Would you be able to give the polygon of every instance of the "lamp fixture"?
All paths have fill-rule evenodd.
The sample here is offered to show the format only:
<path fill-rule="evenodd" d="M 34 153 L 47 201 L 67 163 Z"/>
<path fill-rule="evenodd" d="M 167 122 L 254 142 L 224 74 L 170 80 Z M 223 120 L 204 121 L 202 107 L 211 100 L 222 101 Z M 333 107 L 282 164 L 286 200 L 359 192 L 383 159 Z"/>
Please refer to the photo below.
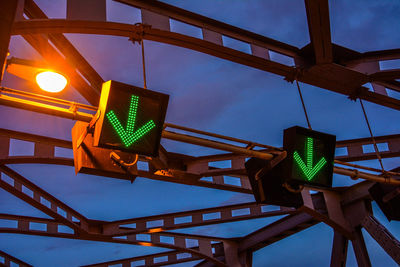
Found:
<path fill-rule="evenodd" d="M 26 80 L 31 81 L 35 81 L 39 87 L 43 90 L 47 92 L 56 93 L 61 92 L 65 88 L 68 83 L 67 78 L 60 72 L 49 67 L 45 62 L 41 62 L 30 60 L 22 59 L 13 57 L 7 60 L 7 66 L 6 68 L 7 72 Z"/>
<path fill-rule="evenodd" d="M 48 92 L 56 93 L 61 91 L 66 87 L 67 83 L 67 79 L 62 75 L 56 72 L 55 72 L 48 70 L 38 73 L 36 76 L 36 82 L 41 89 Z"/>

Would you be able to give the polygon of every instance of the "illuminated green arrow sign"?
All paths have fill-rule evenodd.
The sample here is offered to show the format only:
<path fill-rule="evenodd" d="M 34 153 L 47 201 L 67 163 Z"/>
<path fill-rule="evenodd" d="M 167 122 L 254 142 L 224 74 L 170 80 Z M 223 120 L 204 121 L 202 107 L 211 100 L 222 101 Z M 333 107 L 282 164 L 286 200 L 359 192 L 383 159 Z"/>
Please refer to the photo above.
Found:
<path fill-rule="evenodd" d="M 121 139 L 123 143 L 127 148 L 137 141 L 145 135 L 152 129 L 156 126 L 153 120 L 149 121 L 135 131 L 135 126 L 139 97 L 135 95 L 132 95 L 131 98 L 126 129 L 124 129 L 121 123 L 115 114 L 114 110 L 110 110 L 106 115 L 109 121 L 118 135 Z"/>
<path fill-rule="evenodd" d="M 314 177 L 321 169 L 327 162 L 325 158 L 323 157 L 321 158 L 317 164 L 313 167 L 313 139 L 309 137 L 307 137 L 306 144 L 306 153 L 307 163 L 305 164 L 304 162 L 297 151 L 295 151 L 293 155 L 296 162 L 302 170 L 308 181 L 312 180 Z"/>

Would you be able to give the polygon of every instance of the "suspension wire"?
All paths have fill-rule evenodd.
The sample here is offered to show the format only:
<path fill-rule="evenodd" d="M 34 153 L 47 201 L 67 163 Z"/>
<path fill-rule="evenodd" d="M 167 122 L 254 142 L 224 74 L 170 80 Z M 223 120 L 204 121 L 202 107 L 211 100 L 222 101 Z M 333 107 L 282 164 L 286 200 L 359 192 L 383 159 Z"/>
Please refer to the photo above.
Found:
<path fill-rule="evenodd" d="M 301 101 L 304 112 L 308 126 L 308 127 L 311 131 L 312 129 L 308 116 L 304 101 L 302 95 L 300 87 L 297 79 L 296 78 L 296 83 L 299 94 Z"/>
<path fill-rule="evenodd" d="M 361 98 L 359 98 L 363 113 L 369 130 L 371 138 L 372 138 L 373 143 L 375 152 L 381 167 L 383 173 L 386 174 L 386 172 L 383 165 L 382 159 L 379 152 L 376 142 L 371 129 L 369 121 L 367 117 L 367 115 Z"/>
<path fill-rule="evenodd" d="M 302 95 L 301 91 L 297 78 L 295 78 L 297 87 L 301 101 L 303 109 L 309 129 L 312 130 L 312 129 L 308 116 L 304 101 Z M 286 182 L 281 186 L 283 187 L 290 192 L 294 193 L 298 193 L 302 191 L 304 189 L 304 185 L 298 186 L 297 188 Z"/>
<path fill-rule="evenodd" d="M 140 43 L 141 43 L 142 57 L 143 74 L 144 88 L 147 89 L 146 75 L 145 60 L 144 44 L 144 40 L 142 39 Z"/>

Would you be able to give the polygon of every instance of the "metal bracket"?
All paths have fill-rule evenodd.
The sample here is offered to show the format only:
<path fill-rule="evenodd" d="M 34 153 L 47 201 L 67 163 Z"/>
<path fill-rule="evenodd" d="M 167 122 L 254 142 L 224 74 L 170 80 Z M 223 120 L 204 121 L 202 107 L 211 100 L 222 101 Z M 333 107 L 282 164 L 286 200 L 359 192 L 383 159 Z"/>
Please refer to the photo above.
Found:
<path fill-rule="evenodd" d="M 84 131 L 79 138 L 77 142 L 77 147 L 75 148 L 79 149 L 84 140 L 88 133 L 94 134 L 94 129 L 95 125 L 100 117 L 101 112 L 99 109 L 96 114 L 93 118 L 89 123 Z"/>
<path fill-rule="evenodd" d="M 142 42 L 145 30 L 146 29 L 150 29 L 151 27 L 151 25 L 139 23 L 135 23 L 134 26 L 134 28 L 132 34 L 129 38 L 129 40 L 133 42 L 135 44 L 137 41 L 139 45 Z"/>
<path fill-rule="evenodd" d="M 304 70 L 302 69 L 304 68 L 296 67 L 292 67 L 292 69 L 289 74 L 284 77 L 284 80 L 288 82 L 292 83 L 296 80 L 298 80 L 302 78 Z"/>
<path fill-rule="evenodd" d="M 264 176 L 265 172 L 267 172 L 273 168 L 279 163 L 284 160 L 287 156 L 287 152 L 285 151 L 283 151 L 278 154 L 273 153 L 276 155 L 273 159 L 268 162 L 266 166 L 257 172 L 255 176 L 255 179 L 259 181 L 260 177 Z"/>

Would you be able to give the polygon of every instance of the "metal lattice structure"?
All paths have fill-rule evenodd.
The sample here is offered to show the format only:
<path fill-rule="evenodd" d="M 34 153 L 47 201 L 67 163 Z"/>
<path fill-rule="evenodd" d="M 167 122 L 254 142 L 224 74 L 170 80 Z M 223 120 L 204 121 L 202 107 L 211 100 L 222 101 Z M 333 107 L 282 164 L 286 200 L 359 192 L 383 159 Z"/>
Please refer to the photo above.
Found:
<path fill-rule="evenodd" d="M 0 5 L 1 15 L 5 18 L 2 27 L 0 52 L 5 60 L 10 35 L 21 35 L 45 60 L 57 62 L 68 75 L 72 85 L 92 105 L 86 105 L 39 96 L 3 87 L 0 93 L 0 104 L 88 123 L 93 120 L 93 111 L 96 111 L 103 79 L 63 34 L 74 33 L 109 35 L 126 37 L 133 41 L 150 40 L 187 48 L 278 75 L 290 82 L 298 81 L 345 95 L 352 99 L 361 99 L 400 111 L 400 100 L 388 96 L 386 88 L 400 92 L 400 70 L 380 71 L 379 60 L 400 59 L 400 49 L 395 49 L 362 53 L 331 43 L 328 0 L 305 0 L 309 31 L 311 43 L 301 49 L 170 5 L 157 1 L 135 0 L 116 0 L 141 10 L 142 23 L 133 25 L 105 21 L 105 5 L 99 4 L 91 12 L 91 20 L 81 21 L 78 9 L 90 5 L 90 1 L 68 1 L 67 19 L 49 19 L 33 0 L 3 1 Z M 158 247 L 171 249 L 166 252 L 93 264 L 88 266 L 107 266 L 118 264 L 129 266 L 134 262 L 141 262 L 146 266 L 157 266 L 202 260 L 197 266 L 252 266 L 252 252 L 322 222 L 335 229 L 331 261 L 331 266 L 345 266 L 348 242 L 352 242 L 358 266 L 371 266 L 361 230 L 364 227 L 396 263 L 400 264 L 400 243 L 372 216 L 371 199 L 368 190 L 374 182 L 364 181 L 351 186 L 322 191 L 312 195 L 308 188 L 302 191 L 304 206 L 298 209 L 281 207 L 273 212 L 256 203 L 248 203 L 113 221 L 97 221 L 79 213 L 8 166 L 14 164 L 40 163 L 73 166 L 75 160 L 55 155 L 56 148 L 72 149 L 72 142 L 28 133 L 0 129 L 0 171 L 10 179 L 0 181 L 1 188 L 48 215 L 52 219 L 4 214 L 0 214 L 0 220 L 16 221 L 17 228 L 0 227 L 0 232 Z M 261 156 L 271 159 L 285 152 L 278 148 L 195 130 L 166 123 L 162 138 L 224 150 L 228 153 L 197 157 L 171 152 L 161 148 L 158 158 L 140 157 L 150 167 L 146 170 L 137 170 L 137 175 L 145 178 L 189 185 L 252 194 L 251 187 L 244 168 L 245 159 L 251 156 Z M 193 227 L 254 219 L 279 215 L 284 217 L 243 237 L 231 238 L 184 234 L 170 231 Z M 337 148 L 346 148 L 349 153 L 335 158 L 342 163 L 373 159 L 377 158 L 376 153 L 364 152 L 361 146 L 373 144 L 371 137 L 337 142 Z M 384 178 L 381 173 L 370 174 L 357 169 L 335 165 L 335 172 L 355 178 L 363 178 L 380 182 L 391 182 L 399 184 L 399 177 Z M 375 137 L 376 142 L 387 144 L 388 150 L 381 153 L 382 158 L 400 157 L 400 134 Z M 170 18 L 202 29 L 202 39 L 170 31 Z M 10 138 L 34 143 L 34 154 L 30 156 L 10 156 Z M 224 46 L 223 35 L 249 44 L 252 49 L 250 54 Z M 122 169 L 115 167 L 110 170 L 96 170 L 95 175 L 131 180 Z M 296 66 L 290 66 L 271 60 L 269 50 L 291 58 Z M 1 251 L 7 267 L 12 261 L 22 266 L 31 266 Z M 229 161 L 231 168 L 209 167 L 210 163 L 222 160 Z M 179 134 L 176 129 L 222 140 L 218 142 L 195 136 Z M 239 185 L 225 184 L 224 175 L 236 177 Z M 33 222 L 45 225 L 44 230 L 34 230 L 30 226 Z M 59 232 L 60 225 L 72 229 L 71 233 Z M 205 220 L 206 214 L 217 214 L 216 218 Z M 373 92 L 363 85 L 368 82 L 373 84 Z M 148 226 L 155 221 L 161 222 L 159 227 Z M 230 145 L 226 141 L 234 141 L 241 145 Z M 140 239 L 138 235 L 147 235 L 146 241 Z M 178 222 L 183 217 L 190 218 L 184 222 Z M 241 215 L 235 215 L 235 211 L 241 211 Z M 212 180 L 201 180 L 209 176 Z"/>

